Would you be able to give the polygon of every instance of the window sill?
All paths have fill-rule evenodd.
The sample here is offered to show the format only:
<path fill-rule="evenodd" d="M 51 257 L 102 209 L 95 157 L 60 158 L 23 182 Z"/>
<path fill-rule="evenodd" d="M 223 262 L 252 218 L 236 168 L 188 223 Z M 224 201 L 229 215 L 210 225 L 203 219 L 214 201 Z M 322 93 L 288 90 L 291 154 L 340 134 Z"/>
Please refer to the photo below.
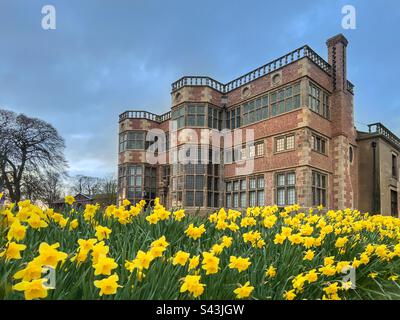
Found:
<path fill-rule="evenodd" d="M 273 154 L 274 155 L 280 154 L 288 152 L 291 152 L 296 150 L 296 148 L 291 148 L 293 149 L 289 149 L 281 151 L 274 151 Z"/>

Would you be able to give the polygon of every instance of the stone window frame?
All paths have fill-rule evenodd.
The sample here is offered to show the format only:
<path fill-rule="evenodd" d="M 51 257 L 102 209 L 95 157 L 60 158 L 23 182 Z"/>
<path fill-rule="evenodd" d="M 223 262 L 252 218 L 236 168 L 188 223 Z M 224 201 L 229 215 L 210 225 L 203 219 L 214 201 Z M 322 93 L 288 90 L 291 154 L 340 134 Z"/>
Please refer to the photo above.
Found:
<path fill-rule="evenodd" d="M 329 202 L 328 199 L 329 182 L 329 178 L 328 174 L 322 172 L 317 170 L 312 170 L 311 173 L 311 200 L 312 206 L 317 206 L 322 205 L 327 208 Z M 315 183 L 314 175 L 315 176 L 316 176 L 317 180 L 321 180 L 319 182 Z M 322 178 L 325 178 L 325 184 L 323 187 L 322 183 L 324 179 Z M 317 203 L 317 194 L 318 192 L 319 203 Z M 324 199 L 326 201 L 320 200 L 324 198 Z"/>
<path fill-rule="evenodd" d="M 221 169 L 219 165 L 212 162 L 213 149 L 209 148 L 208 151 L 208 163 L 194 163 L 190 162 L 186 164 L 180 163 L 172 164 L 171 181 L 171 191 L 172 205 L 197 208 L 200 207 L 217 207 L 220 195 L 219 189 L 220 178 L 219 174 Z M 203 145 L 197 145 L 199 154 L 199 161 L 202 155 L 203 149 Z M 212 193 L 212 200 L 215 206 L 209 206 L 209 193 Z M 193 185 L 188 187 L 187 184 L 192 181 Z M 210 179 L 212 180 L 211 185 L 211 190 L 209 189 Z M 189 201 L 191 197 L 193 195 L 193 201 Z"/>
<path fill-rule="evenodd" d="M 324 89 L 313 81 L 309 80 L 307 87 L 308 88 L 307 93 L 307 104 L 310 110 L 330 121 L 331 114 L 330 113 L 330 94 Z M 317 106 L 313 105 L 317 102 Z"/>
<path fill-rule="evenodd" d="M 235 163 L 239 161 L 244 161 L 261 157 L 263 157 L 265 153 L 265 143 L 264 139 L 258 139 L 260 140 L 256 140 L 254 143 L 248 144 L 244 143 L 242 144 L 238 147 L 233 148 L 229 148 L 225 151 L 228 155 L 229 153 L 229 158 L 227 162 L 225 160 L 224 163 L 227 164 Z M 253 148 L 254 153 L 252 156 L 252 149 Z M 259 153 L 260 149 L 262 149 L 262 153 Z M 263 147 L 259 148 L 260 145 L 264 146 Z"/>
<path fill-rule="evenodd" d="M 206 121 L 207 116 L 208 108 L 207 104 L 201 103 L 188 103 L 184 105 L 186 106 L 185 113 L 185 126 L 189 128 L 198 127 L 202 128 L 206 127 L 206 123 L 207 123 L 208 126 L 208 120 Z M 190 116 L 191 117 L 193 117 L 194 123 L 189 123 Z"/>
<path fill-rule="evenodd" d="M 263 157 L 265 154 L 265 142 L 263 138 L 262 140 L 256 141 L 255 146 L 256 151 L 255 154 L 255 158 L 259 157 Z M 262 146 L 262 148 L 259 147 Z"/>
<path fill-rule="evenodd" d="M 241 105 L 228 109 L 230 110 L 227 110 L 226 122 L 225 127 L 232 130 L 242 127 L 242 121 L 241 117 L 242 115 L 241 111 L 242 111 Z"/>
<path fill-rule="evenodd" d="M 268 118 L 269 116 L 269 94 L 264 94 L 264 95 L 257 97 L 243 103 L 242 106 L 242 125 L 244 126 L 249 125 Z"/>
<path fill-rule="evenodd" d="M 310 142 L 311 150 L 318 153 L 326 156 L 328 155 L 329 145 L 329 139 L 324 136 L 319 134 L 315 132 L 311 132 L 311 140 Z M 320 151 L 318 148 L 318 141 L 321 141 L 320 146 Z M 322 149 L 323 147 L 323 151 Z"/>
<path fill-rule="evenodd" d="M 119 134 L 119 153 L 129 150 L 145 150 L 146 142 L 146 131 L 144 130 L 128 130 Z M 131 142 L 133 141 L 137 142 L 138 141 L 142 142 L 143 146 L 138 148 L 133 148 L 129 147 L 128 149 L 129 142 Z M 140 133 L 144 135 L 141 139 L 135 139 L 129 138 L 129 134 L 132 134 L 130 133 L 135 133 L 133 134 Z"/>
<path fill-rule="evenodd" d="M 275 202 L 278 206 L 283 207 L 288 205 L 292 205 L 296 204 L 297 200 L 297 190 L 296 185 L 297 179 L 295 170 L 289 170 L 285 171 L 280 171 L 275 173 L 274 177 L 275 183 L 274 182 L 275 190 Z M 294 190 L 294 199 L 293 203 L 289 203 L 289 190 Z M 284 203 L 279 203 L 279 193 L 281 190 L 284 191 Z M 294 182 L 293 184 L 289 183 L 289 175 L 294 175 Z M 279 184 L 279 179 L 280 175 L 284 177 L 284 181 L 283 185 Z"/>
<path fill-rule="evenodd" d="M 251 98 L 234 106 L 229 108 L 227 112 L 226 128 L 233 130 L 234 129 L 253 124 L 299 109 L 302 107 L 302 95 L 301 86 L 302 80 L 297 80 L 292 83 L 286 84 L 280 87 L 275 88 Z M 282 112 L 276 112 L 276 114 L 272 114 L 272 105 L 282 101 L 281 100 L 272 102 L 272 96 L 279 94 L 279 92 L 282 92 L 282 96 L 283 108 Z M 253 112 L 254 112 L 254 121 L 246 121 L 246 116 Z M 246 108 L 253 103 L 254 108 L 250 109 Z M 231 114 L 235 109 L 235 120 Z"/>
<path fill-rule="evenodd" d="M 188 128 L 205 128 L 216 129 L 220 130 L 222 126 L 222 113 L 221 108 L 214 105 L 210 103 L 200 102 L 195 103 L 193 102 L 186 102 L 176 107 L 172 110 L 171 117 L 171 121 L 177 121 L 177 129 Z M 192 124 L 189 123 L 189 117 L 194 117 L 194 123 Z M 199 111 L 203 107 L 203 112 Z M 204 119 L 201 122 L 200 119 Z"/>
<path fill-rule="evenodd" d="M 398 153 L 397 153 L 393 151 L 391 153 L 392 157 L 391 158 L 391 175 L 393 179 L 398 180 L 399 178 L 399 170 L 398 157 Z"/>
<path fill-rule="evenodd" d="M 247 195 L 247 187 L 248 183 L 246 177 L 235 177 L 237 178 L 225 180 L 225 199 L 224 203 L 226 208 L 238 209 L 242 209 L 246 207 L 247 207 L 248 200 Z M 245 207 L 241 207 L 242 203 L 241 198 L 242 200 L 242 194 L 245 194 L 246 202 Z M 235 196 L 237 196 L 237 201 L 238 205 L 239 206 L 235 207 Z M 242 188 L 243 181 L 245 181 L 245 189 Z M 237 188 L 234 187 L 237 186 Z"/>
<path fill-rule="evenodd" d="M 274 154 L 280 154 L 278 153 L 288 152 L 292 151 L 296 149 L 296 136 L 295 132 L 290 132 L 292 133 L 288 133 L 274 137 Z M 292 148 L 288 148 L 287 146 L 288 144 L 287 139 L 293 137 L 293 146 Z M 282 150 L 278 150 L 278 141 L 282 139 L 284 139 L 283 145 L 283 149 Z"/>
<path fill-rule="evenodd" d="M 118 182 L 118 188 L 121 190 L 125 188 L 125 198 L 130 200 L 132 203 L 136 203 L 143 199 L 150 202 L 156 198 L 157 192 L 157 167 L 149 165 L 141 164 L 127 163 L 129 164 L 124 164 L 119 167 Z M 128 194 L 133 191 L 133 198 Z M 130 183 L 130 179 L 135 182 L 132 184 Z M 138 181 L 140 181 L 140 185 L 135 184 Z M 137 170 L 140 168 L 140 171 Z M 131 171 L 133 168 L 133 172 Z"/>
<path fill-rule="evenodd" d="M 206 115 L 207 121 L 207 127 L 211 129 L 215 129 L 220 130 L 222 129 L 222 112 L 220 108 L 215 106 L 211 104 L 207 104 L 207 117 Z"/>
<path fill-rule="evenodd" d="M 399 217 L 399 212 L 398 214 L 399 209 L 398 205 L 399 205 L 398 201 L 399 197 L 397 188 L 390 187 L 389 189 L 390 197 L 390 213 L 392 217 Z M 396 196 L 395 199 L 395 204 L 397 208 L 397 212 L 398 213 L 394 214 L 393 209 L 393 201 L 392 196 L 394 192 Z"/>
<path fill-rule="evenodd" d="M 171 121 L 176 121 L 177 125 L 177 127 L 175 128 L 179 129 L 184 128 L 186 124 L 186 104 L 181 104 L 173 109 L 171 112 Z"/>
<path fill-rule="evenodd" d="M 256 174 L 249 177 L 237 177 L 225 180 L 225 199 L 224 203 L 226 208 L 239 209 L 244 209 L 251 206 L 250 194 L 254 193 L 255 201 L 255 206 L 265 206 L 265 176 L 262 172 L 262 174 Z M 259 194 L 262 194 L 263 201 L 262 205 L 259 201 Z M 235 208 L 235 194 L 237 201 L 238 206 Z M 242 199 L 243 194 L 245 200 L 245 204 L 243 204 Z M 251 184 L 251 181 L 254 181 L 254 188 Z M 258 183 L 262 180 L 262 186 Z M 234 187 L 237 186 L 237 188 Z"/>
<path fill-rule="evenodd" d="M 350 164 L 353 164 L 354 162 L 354 147 L 351 145 L 349 145 L 349 160 Z"/>
<path fill-rule="evenodd" d="M 301 80 L 289 85 L 286 85 L 270 93 L 269 101 L 270 107 L 270 118 L 301 108 Z"/>

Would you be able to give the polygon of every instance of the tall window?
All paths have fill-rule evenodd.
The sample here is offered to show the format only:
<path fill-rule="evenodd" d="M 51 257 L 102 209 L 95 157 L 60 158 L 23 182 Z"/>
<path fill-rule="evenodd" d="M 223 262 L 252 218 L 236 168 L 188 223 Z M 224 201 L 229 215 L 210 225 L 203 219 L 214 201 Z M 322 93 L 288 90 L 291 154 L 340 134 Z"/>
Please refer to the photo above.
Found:
<path fill-rule="evenodd" d="M 260 142 L 256 142 L 255 146 L 256 150 L 256 156 L 263 156 L 264 154 L 264 141 L 258 141 Z"/>
<path fill-rule="evenodd" d="M 149 201 L 155 199 L 156 195 L 157 180 L 156 175 L 156 168 L 154 167 L 139 165 L 124 165 L 119 168 L 119 183 L 120 193 L 122 190 L 120 189 L 126 187 L 126 193 L 125 197 L 131 201 L 132 203 L 136 203 L 142 199 Z"/>
<path fill-rule="evenodd" d="M 257 206 L 265 206 L 265 190 L 264 192 L 265 185 L 264 176 L 259 176 L 255 179 L 257 179 Z"/>
<path fill-rule="evenodd" d="M 329 99 L 329 95 L 325 92 L 323 92 L 323 116 L 328 119 L 330 119 L 330 112 Z"/>
<path fill-rule="evenodd" d="M 309 108 L 315 112 L 319 114 L 328 119 L 330 118 L 329 96 L 326 92 L 320 89 L 316 86 L 310 82 L 309 85 Z"/>
<path fill-rule="evenodd" d="M 246 189 L 247 184 L 246 179 L 244 179 L 240 181 L 240 206 L 241 208 L 245 208 L 247 205 L 247 198 L 246 193 L 247 187 Z"/>
<path fill-rule="evenodd" d="M 206 166 L 203 164 L 184 164 L 185 178 L 185 182 L 186 200 L 185 205 L 189 207 L 200 207 L 204 205 L 204 190 L 206 175 L 205 177 L 206 171 Z"/>
<path fill-rule="evenodd" d="M 156 173 L 156 169 L 155 167 L 151 167 L 145 166 L 144 185 L 144 198 L 147 199 L 155 199 L 156 197 L 157 180 Z"/>
<path fill-rule="evenodd" d="M 281 113 L 287 112 L 300 107 L 300 83 L 278 90 L 270 94 L 271 112 L 271 116 L 275 116 Z"/>
<path fill-rule="evenodd" d="M 320 100 L 321 90 L 312 84 L 310 82 L 309 87 L 309 106 L 311 109 L 312 110 L 318 113 L 320 113 Z"/>
<path fill-rule="evenodd" d="M 321 173 L 314 171 L 312 173 L 312 202 L 313 206 L 316 206 L 321 205 L 326 206 L 327 204 L 327 176 Z"/>
<path fill-rule="evenodd" d="M 119 148 L 120 152 L 127 150 L 136 149 L 144 149 L 145 145 L 145 132 L 143 131 L 129 131 L 124 133 L 120 134 L 120 143 Z"/>
<path fill-rule="evenodd" d="M 143 174 L 143 170 L 142 166 L 138 165 L 136 166 L 127 166 L 126 168 L 127 194 L 126 198 L 135 203 L 139 202 L 143 197 L 142 192 L 143 187 L 142 184 Z"/>
<path fill-rule="evenodd" d="M 221 111 L 218 109 L 214 107 L 209 106 L 208 109 L 208 127 L 211 128 L 217 129 L 221 129 Z"/>
<path fill-rule="evenodd" d="M 392 176 L 397 179 L 398 177 L 398 169 L 397 156 L 398 155 L 392 154 Z"/>
<path fill-rule="evenodd" d="M 245 178 L 228 181 L 226 183 L 226 200 L 225 204 L 227 208 L 245 208 L 249 205 L 250 206 L 265 206 L 264 181 L 264 175 L 250 177 L 248 180 Z M 247 204 L 247 198 L 250 201 Z"/>
<path fill-rule="evenodd" d="M 292 205 L 296 203 L 296 190 L 295 192 L 296 177 L 294 172 L 284 172 L 277 174 L 275 179 L 276 193 L 276 202 L 278 206 Z"/>
<path fill-rule="evenodd" d="M 180 107 L 172 111 L 171 118 L 174 122 L 175 120 L 177 124 L 177 129 L 183 128 L 185 125 L 185 106 L 180 106 Z"/>
<path fill-rule="evenodd" d="M 243 104 L 243 125 L 245 125 L 259 121 L 268 117 L 268 95 L 264 96 L 250 101 Z"/>
<path fill-rule="evenodd" d="M 187 126 L 190 127 L 197 126 L 204 127 L 205 125 L 205 106 L 203 105 L 193 105 L 189 104 L 187 107 Z"/>
<path fill-rule="evenodd" d="M 258 141 L 253 144 L 254 145 L 249 145 L 248 150 L 248 154 L 249 158 L 252 158 L 262 156 L 264 155 L 264 141 Z"/>
<path fill-rule="evenodd" d="M 238 107 L 227 111 L 227 128 L 231 129 L 235 129 L 240 127 L 241 125 L 241 107 Z"/>
<path fill-rule="evenodd" d="M 320 136 L 313 134 L 312 133 L 311 140 L 311 144 L 312 150 L 319 152 L 319 153 L 326 154 L 326 139 Z"/>
<path fill-rule="evenodd" d="M 249 179 L 249 205 L 250 207 L 259 206 L 264 206 L 265 204 L 264 183 L 264 177 L 262 174 L 261 176 L 251 177 Z"/>
<path fill-rule="evenodd" d="M 219 188 L 220 190 L 219 183 L 219 164 L 214 164 L 210 163 L 208 164 L 207 165 L 207 192 L 208 190 L 207 199 L 207 207 L 218 207 L 219 205 L 218 200 L 219 202 Z"/>
<path fill-rule="evenodd" d="M 190 103 L 181 106 L 172 111 L 171 119 L 177 122 L 177 127 L 178 129 L 182 128 L 186 126 L 191 127 L 206 127 L 217 129 L 221 129 L 221 109 L 208 104 L 196 104 Z"/>
<path fill-rule="evenodd" d="M 294 149 L 295 147 L 295 136 L 294 134 L 290 134 L 288 135 L 287 135 L 275 138 L 275 152 L 280 152 Z"/>
<path fill-rule="evenodd" d="M 398 193 L 396 191 L 392 190 L 391 191 L 391 215 L 394 217 L 398 217 L 399 213 L 398 212 Z"/>

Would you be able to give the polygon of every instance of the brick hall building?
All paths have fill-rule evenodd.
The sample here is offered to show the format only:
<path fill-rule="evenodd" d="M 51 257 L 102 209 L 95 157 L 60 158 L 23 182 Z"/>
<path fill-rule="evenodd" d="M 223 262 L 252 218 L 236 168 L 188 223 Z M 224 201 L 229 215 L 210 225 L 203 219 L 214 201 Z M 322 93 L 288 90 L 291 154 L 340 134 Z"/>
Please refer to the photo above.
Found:
<path fill-rule="evenodd" d="M 225 84 L 209 77 L 185 76 L 172 84 L 171 101 L 171 111 L 159 116 L 145 111 L 127 111 L 121 114 L 119 120 L 119 159 L 118 166 L 119 188 L 119 199 L 127 198 L 133 201 L 158 197 L 168 208 L 183 207 L 193 211 L 210 211 L 220 207 L 240 209 L 251 206 L 276 205 L 283 206 L 298 203 L 304 207 L 314 207 L 321 204 L 330 209 L 358 208 L 364 211 L 398 216 L 398 169 L 397 156 L 400 151 L 400 140 L 381 124 L 371 125 L 369 132 L 358 132 L 354 125 L 353 84 L 347 79 L 346 54 L 348 40 L 341 34 L 327 40 L 328 62 L 306 45 Z M 160 150 L 167 158 L 167 163 L 152 165 L 146 161 L 145 151 L 150 143 L 146 141 L 146 132 L 151 129 L 161 129 L 169 134 L 172 121 L 176 127 L 177 145 L 170 146 L 171 135 L 167 136 L 167 151 L 171 148 L 179 150 L 191 140 L 185 129 L 199 130 L 204 129 L 229 130 L 252 129 L 255 135 L 252 143 L 233 146 L 238 152 L 223 152 L 223 145 L 217 150 L 210 148 L 210 154 L 221 153 L 221 162 L 204 164 L 195 163 L 183 164 L 169 159 L 170 153 Z M 254 167 L 251 174 L 236 174 L 239 162 L 252 159 Z"/>

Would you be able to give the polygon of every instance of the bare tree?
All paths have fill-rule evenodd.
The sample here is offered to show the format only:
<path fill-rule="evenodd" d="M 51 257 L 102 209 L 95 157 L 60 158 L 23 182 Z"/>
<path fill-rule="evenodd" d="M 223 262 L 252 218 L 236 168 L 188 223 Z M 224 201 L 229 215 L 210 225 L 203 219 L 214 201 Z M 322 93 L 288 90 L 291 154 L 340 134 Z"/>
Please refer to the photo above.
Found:
<path fill-rule="evenodd" d="M 117 179 L 112 175 L 106 177 L 101 180 L 101 190 L 100 188 L 101 195 L 98 197 L 102 200 L 98 202 L 102 204 L 103 205 L 107 205 L 116 204 L 117 198 L 117 192 L 118 188 Z"/>
<path fill-rule="evenodd" d="M 101 187 L 101 179 L 97 178 L 98 177 L 93 177 L 81 175 L 76 175 L 78 176 L 73 177 L 73 181 L 72 192 L 75 193 L 79 193 L 84 194 L 88 196 L 92 196 L 96 194 L 100 191 Z"/>
<path fill-rule="evenodd" d="M 61 173 L 53 171 L 47 170 L 46 171 L 37 173 L 33 173 L 31 172 L 25 175 L 22 184 L 22 192 L 25 198 L 34 201 L 40 200 L 46 204 L 49 205 L 58 200 L 63 196 L 64 188 L 64 183 L 65 173 Z"/>
<path fill-rule="evenodd" d="M 64 172 L 67 165 L 63 152 L 65 147 L 65 144 L 63 139 L 52 125 L 42 120 L 35 118 L 30 118 L 23 114 L 17 114 L 13 112 L 5 110 L 0 110 L 0 175 L 8 194 L 12 201 L 17 202 L 21 200 L 23 180 L 29 173 L 40 173 L 40 170 L 51 170 L 57 172 Z"/>

